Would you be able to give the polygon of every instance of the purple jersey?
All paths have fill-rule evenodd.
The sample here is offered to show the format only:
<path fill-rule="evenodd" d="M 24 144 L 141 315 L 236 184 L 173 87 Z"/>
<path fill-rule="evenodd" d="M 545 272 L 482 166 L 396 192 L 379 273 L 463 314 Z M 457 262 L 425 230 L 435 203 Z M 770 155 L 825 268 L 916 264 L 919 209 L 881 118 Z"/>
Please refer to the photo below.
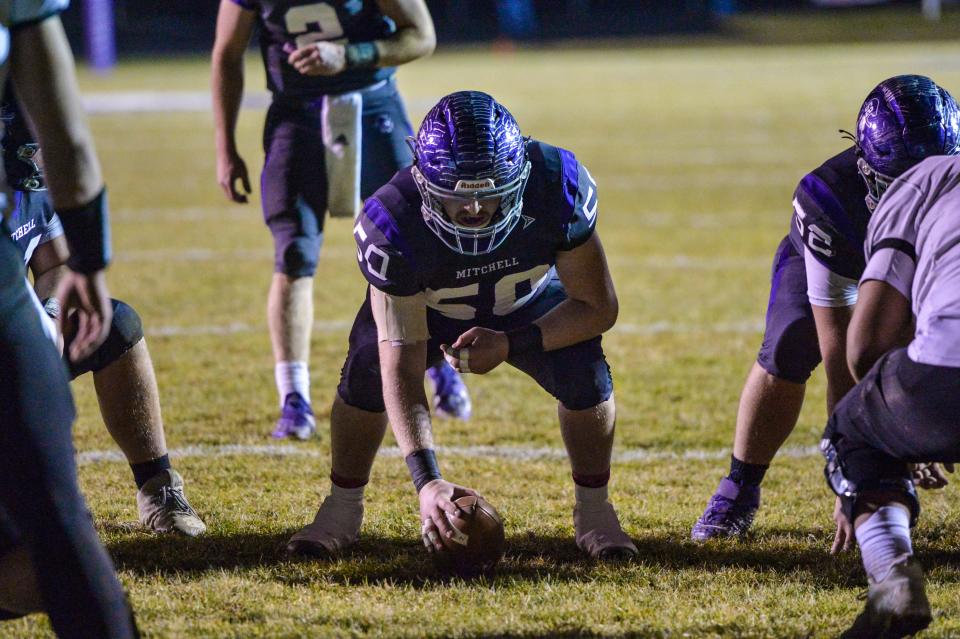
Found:
<path fill-rule="evenodd" d="M 797 187 L 793 198 L 794 214 L 790 238 L 798 253 L 812 256 L 829 271 L 843 277 L 855 280 L 862 274 L 865 265 L 863 245 L 870 214 L 865 201 L 866 187 L 857 169 L 855 149 L 852 147 L 826 161 L 819 167 L 805 176 Z"/>
<path fill-rule="evenodd" d="M 267 75 L 268 88 L 275 96 L 294 99 L 312 99 L 324 95 L 350 92 L 372 85 L 393 75 L 395 71 L 393 67 L 349 69 L 334 76 L 304 76 L 286 62 L 291 48 L 298 48 L 313 42 L 328 40 L 353 43 L 366 42 L 387 37 L 395 31 L 395 23 L 381 13 L 375 0 L 232 0 L 246 10 L 256 11 L 259 30 L 259 42 Z"/>
<path fill-rule="evenodd" d="M 14 206 L 7 216 L 6 220 L 12 238 L 23 255 L 24 263 L 28 264 L 35 250 L 40 246 L 62 235 L 63 229 L 60 221 L 53 209 L 46 191 L 13 191 L 13 198 Z"/>
<path fill-rule="evenodd" d="M 510 314 L 530 304 L 546 292 L 554 274 L 557 252 L 570 250 L 587 241 L 594 231 L 597 213 L 597 187 L 589 174 L 571 152 L 532 140 L 526 145 L 532 170 L 523 196 L 522 220 L 501 245 L 490 253 L 474 256 L 460 254 L 447 247 L 425 224 L 421 210 L 422 201 L 409 169 L 400 170 L 392 180 L 367 201 L 354 229 L 361 271 L 371 285 L 391 295 L 406 296 L 425 291 L 429 320 L 453 320 L 493 328 L 503 325 Z"/>

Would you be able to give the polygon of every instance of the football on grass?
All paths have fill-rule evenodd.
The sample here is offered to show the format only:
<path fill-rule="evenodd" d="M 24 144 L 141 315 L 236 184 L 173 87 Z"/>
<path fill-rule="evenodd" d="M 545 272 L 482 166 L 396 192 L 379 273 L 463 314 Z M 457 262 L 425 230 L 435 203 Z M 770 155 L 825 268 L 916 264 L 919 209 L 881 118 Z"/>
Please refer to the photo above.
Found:
<path fill-rule="evenodd" d="M 447 518 L 456 530 L 453 538 L 443 538 L 445 550 L 433 554 L 439 569 L 445 572 L 451 572 L 462 577 L 472 577 L 491 572 L 504 554 L 505 536 L 502 520 L 496 510 L 484 499 L 474 496 L 464 496 L 454 501 L 461 510 L 461 515 Z"/>

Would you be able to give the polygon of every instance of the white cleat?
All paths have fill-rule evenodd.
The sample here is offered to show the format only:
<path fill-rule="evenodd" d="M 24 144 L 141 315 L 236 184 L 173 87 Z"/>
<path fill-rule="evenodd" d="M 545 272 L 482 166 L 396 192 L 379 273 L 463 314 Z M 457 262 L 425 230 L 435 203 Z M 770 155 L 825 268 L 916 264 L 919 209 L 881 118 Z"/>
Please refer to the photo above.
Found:
<path fill-rule="evenodd" d="M 924 580 L 922 570 L 917 562 L 910 558 L 893 565 L 886 578 L 879 582 L 870 582 L 868 589 L 866 607 L 848 630 L 841 635 L 841 639 L 897 639 L 913 635 L 928 626 L 932 619 L 930 607 L 924 589 Z"/>
<path fill-rule="evenodd" d="M 608 500 L 596 503 L 578 502 L 574 508 L 574 521 L 576 542 L 578 547 L 594 559 L 604 561 L 619 561 L 632 559 L 639 554 L 637 547 L 621 527 L 615 509 Z"/>
<path fill-rule="evenodd" d="M 287 553 L 296 556 L 332 558 L 358 542 L 364 511 L 363 502 L 338 499 L 332 496 L 326 496 L 313 521 L 292 536 L 286 547 Z"/>
<path fill-rule="evenodd" d="M 148 480 L 138 492 L 136 496 L 140 523 L 145 527 L 156 532 L 165 533 L 175 533 L 191 537 L 203 535 L 206 531 L 206 526 L 188 502 L 184 493 L 184 482 L 178 472 L 172 469 L 167 469 Z"/>

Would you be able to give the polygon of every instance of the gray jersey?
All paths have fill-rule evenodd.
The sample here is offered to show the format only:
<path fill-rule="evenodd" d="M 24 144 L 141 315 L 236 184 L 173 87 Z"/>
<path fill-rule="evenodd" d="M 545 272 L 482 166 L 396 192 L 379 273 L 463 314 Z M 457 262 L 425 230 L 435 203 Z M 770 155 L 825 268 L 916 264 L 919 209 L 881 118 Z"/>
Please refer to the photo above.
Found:
<path fill-rule="evenodd" d="M 925 160 L 905 173 L 890 186 L 870 220 L 865 247 L 868 262 L 861 280 L 881 280 L 893 286 L 910 301 L 916 320 L 916 333 L 907 353 L 914 362 L 960 368 L 960 157 L 936 156 Z"/>

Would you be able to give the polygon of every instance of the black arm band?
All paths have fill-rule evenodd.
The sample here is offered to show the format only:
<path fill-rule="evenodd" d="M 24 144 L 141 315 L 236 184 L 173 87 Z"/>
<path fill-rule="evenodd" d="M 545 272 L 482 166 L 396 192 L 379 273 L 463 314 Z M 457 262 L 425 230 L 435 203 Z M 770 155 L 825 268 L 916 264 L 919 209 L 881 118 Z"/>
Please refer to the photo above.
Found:
<path fill-rule="evenodd" d="M 544 349 L 543 344 L 542 331 L 538 325 L 532 323 L 526 326 L 506 331 L 509 346 L 508 349 L 508 355 L 513 355 L 528 352 L 542 352 Z"/>
<path fill-rule="evenodd" d="M 345 60 L 347 69 L 366 68 L 371 68 L 376 67 L 380 57 L 379 52 L 376 46 L 373 42 L 363 42 L 347 44 L 345 48 Z"/>
<path fill-rule="evenodd" d="M 87 204 L 71 209 L 62 209 L 57 211 L 65 232 L 71 254 L 66 265 L 74 272 L 89 273 L 104 269 L 111 260 L 111 242 L 106 192 L 105 188 Z"/>
<path fill-rule="evenodd" d="M 434 450 L 430 449 L 420 449 L 404 457 L 417 492 L 418 493 L 428 483 L 433 480 L 441 478 L 441 475 Z"/>

